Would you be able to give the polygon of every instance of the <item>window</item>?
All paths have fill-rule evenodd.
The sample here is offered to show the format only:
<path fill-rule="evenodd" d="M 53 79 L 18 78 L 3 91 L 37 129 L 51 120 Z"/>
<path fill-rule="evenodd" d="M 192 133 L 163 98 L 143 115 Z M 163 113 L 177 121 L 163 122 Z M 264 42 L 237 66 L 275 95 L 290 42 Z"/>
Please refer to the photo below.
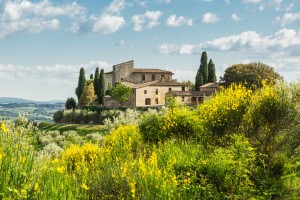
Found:
<path fill-rule="evenodd" d="M 144 94 L 147 94 L 147 90 L 144 90 Z"/>
<path fill-rule="evenodd" d="M 153 74 L 152 77 L 152 81 L 156 80 L 155 79 L 155 74 Z"/>
<path fill-rule="evenodd" d="M 159 104 L 159 101 L 157 97 L 155 100 L 156 104 Z"/>
<path fill-rule="evenodd" d="M 142 81 L 145 81 L 145 75 L 142 75 Z"/>
<path fill-rule="evenodd" d="M 182 96 L 182 102 L 184 102 L 185 98 L 186 97 Z"/>
<path fill-rule="evenodd" d="M 145 105 L 151 105 L 151 99 L 150 98 L 146 98 L 145 101 Z"/>
<path fill-rule="evenodd" d="M 132 94 L 135 94 L 135 90 L 133 88 L 132 90 Z"/>
<path fill-rule="evenodd" d="M 199 103 L 203 103 L 203 97 L 198 97 L 198 101 Z"/>
<path fill-rule="evenodd" d="M 172 91 L 172 88 L 169 88 L 169 91 Z"/>
<path fill-rule="evenodd" d="M 158 89 L 156 89 L 156 95 L 158 95 Z"/>
<path fill-rule="evenodd" d="M 183 91 L 185 91 L 185 87 L 183 85 L 182 90 Z"/>

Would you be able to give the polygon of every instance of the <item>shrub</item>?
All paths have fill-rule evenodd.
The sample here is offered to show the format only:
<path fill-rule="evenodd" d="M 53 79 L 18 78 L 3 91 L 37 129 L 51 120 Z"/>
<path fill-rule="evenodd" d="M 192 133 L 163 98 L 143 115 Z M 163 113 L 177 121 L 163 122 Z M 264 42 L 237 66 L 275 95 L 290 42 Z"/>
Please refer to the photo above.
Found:
<path fill-rule="evenodd" d="M 63 119 L 64 113 L 64 111 L 62 110 L 58 110 L 60 111 L 56 111 L 53 116 L 53 118 L 54 122 L 59 123 L 61 123 Z"/>

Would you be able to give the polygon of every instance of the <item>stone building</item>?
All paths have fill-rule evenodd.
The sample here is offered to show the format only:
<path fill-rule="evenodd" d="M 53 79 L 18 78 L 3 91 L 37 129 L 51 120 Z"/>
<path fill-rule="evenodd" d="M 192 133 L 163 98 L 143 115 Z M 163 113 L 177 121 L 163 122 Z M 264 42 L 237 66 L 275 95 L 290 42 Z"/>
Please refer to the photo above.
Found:
<path fill-rule="evenodd" d="M 139 107 L 164 106 L 165 104 L 166 95 L 170 95 L 175 96 L 177 100 L 182 102 L 187 105 L 195 105 L 202 102 L 205 95 L 211 94 L 212 89 L 210 89 L 213 85 L 208 88 L 207 86 L 203 87 L 202 91 L 193 91 L 189 91 L 188 85 L 181 83 L 176 80 L 172 78 L 173 72 L 159 69 L 150 69 L 134 68 L 134 61 L 129 61 L 124 63 L 118 64 L 113 66 L 113 71 L 105 73 L 105 84 L 106 90 L 109 89 L 119 83 L 121 83 L 132 88 L 132 93 L 128 101 L 124 102 L 122 106 Z M 119 104 L 108 97 L 107 96 L 105 106 L 116 106 Z"/>

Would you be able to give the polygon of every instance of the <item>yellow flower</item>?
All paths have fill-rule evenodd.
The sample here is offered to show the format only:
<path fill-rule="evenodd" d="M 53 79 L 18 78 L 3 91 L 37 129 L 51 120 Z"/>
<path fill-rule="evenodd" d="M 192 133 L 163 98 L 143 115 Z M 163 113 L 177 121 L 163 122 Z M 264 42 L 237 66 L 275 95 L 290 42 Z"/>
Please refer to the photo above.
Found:
<path fill-rule="evenodd" d="M 34 188 L 34 190 L 38 190 L 39 186 L 38 182 L 36 182 Z"/>
<path fill-rule="evenodd" d="M 81 187 L 86 190 L 89 190 L 89 188 L 84 182 L 82 185 L 81 183 Z"/>
<path fill-rule="evenodd" d="M 57 167 L 57 171 L 60 173 L 64 173 L 65 169 L 65 167 L 63 166 L 59 167 Z"/>
<path fill-rule="evenodd" d="M 6 127 L 4 123 L 1 124 L 1 130 L 5 133 L 9 131 L 7 130 Z"/>
<path fill-rule="evenodd" d="M 56 158 L 51 162 L 54 163 L 58 163 L 60 161 Z"/>

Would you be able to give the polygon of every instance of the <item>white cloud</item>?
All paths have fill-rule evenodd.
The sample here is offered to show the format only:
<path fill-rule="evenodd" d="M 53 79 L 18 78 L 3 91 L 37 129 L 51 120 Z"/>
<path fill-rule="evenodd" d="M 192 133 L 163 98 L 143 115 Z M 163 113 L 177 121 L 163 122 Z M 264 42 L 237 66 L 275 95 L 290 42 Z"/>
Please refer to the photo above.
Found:
<path fill-rule="evenodd" d="M 241 18 L 235 13 L 234 12 L 231 16 L 231 19 L 236 22 L 241 20 Z"/>
<path fill-rule="evenodd" d="M 47 0 L 43 0 L 39 2 L 35 3 L 27 0 L 22 0 L 16 1 L 8 1 L 2 4 L 3 6 L 3 12 L 0 16 L 0 21 L 3 23 L 0 23 L 0 38 L 19 32 L 24 31 L 37 33 L 47 29 L 58 29 L 60 24 L 58 17 L 64 16 L 68 16 L 72 18 L 83 15 L 85 12 L 85 8 L 79 5 L 75 2 L 58 6 L 54 6 L 51 2 Z"/>
<path fill-rule="evenodd" d="M 92 31 L 96 33 L 107 34 L 113 33 L 119 30 L 125 23 L 125 21 L 123 17 L 115 15 L 111 15 L 104 13 L 96 20 L 93 26 Z"/>
<path fill-rule="evenodd" d="M 171 3 L 171 0 L 155 0 L 155 2 L 162 3 L 167 3 L 167 4 Z"/>
<path fill-rule="evenodd" d="M 283 50 L 285 54 L 292 53 L 295 49 L 295 51 L 300 50 L 299 46 L 300 44 L 300 32 L 297 33 L 294 29 L 282 29 L 272 35 L 264 36 L 264 37 L 254 31 L 249 31 L 240 33 L 240 34 L 223 37 L 218 38 L 201 43 L 197 45 L 189 45 L 185 44 L 181 45 L 169 44 L 164 44 L 159 47 L 160 53 L 165 54 L 196 54 L 200 53 L 204 49 L 214 51 L 249 51 L 258 53 L 262 54 L 268 54 L 271 52 L 283 52 Z"/>
<path fill-rule="evenodd" d="M 76 97 L 74 91 L 77 85 L 79 75 L 79 71 L 82 66 L 85 70 L 86 74 L 86 78 L 88 79 L 90 74 L 95 72 L 96 67 L 103 68 L 105 72 L 112 71 L 112 65 L 105 61 L 92 61 L 87 63 L 76 65 L 57 64 L 49 66 L 37 66 L 31 67 L 21 66 L 10 64 L 4 65 L 0 63 L 0 74 L 1 96 L 16 96 L 16 90 L 19 98 L 20 97 L 37 100 L 49 100 L 52 98 L 60 99 L 64 100 L 68 97 L 72 96 Z M 48 91 L 43 93 L 38 91 Z"/>
<path fill-rule="evenodd" d="M 177 27 L 183 25 L 192 26 L 193 24 L 193 20 L 188 18 L 186 18 L 182 16 L 179 16 L 176 20 L 176 15 L 170 15 L 166 21 L 167 26 Z"/>
<path fill-rule="evenodd" d="M 152 28 L 159 25 L 160 24 L 159 19 L 162 15 L 162 12 L 160 11 L 149 11 L 147 10 L 144 14 L 140 15 L 136 15 L 132 16 L 131 21 L 132 21 L 134 25 L 133 30 L 137 32 L 138 32 L 142 31 L 145 23 L 148 22 L 148 24 L 146 25 L 148 28 Z"/>
<path fill-rule="evenodd" d="M 230 4 L 232 2 L 229 0 L 224 0 L 226 4 Z"/>
<path fill-rule="evenodd" d="M 262 11 L 267 7 L 275 7 L 276 10 L 279 11 L 281 7 L 282 0 L 270 0 L 266 2 L 262 2 L 260 6 L 259 5 L 259 10 Z"/>
<path fill-rule="evenodd" d="M 288 24 L 292 23 L 292 22 L 300 19 L 300 12 L 296 13 L 286 13 L 281 17 L 277 16 L 274 22 L 274 23 L 279 24 L 282 26 L 284 26 Z"/>
<path fill-rule="evenodd" d="M 262 1 L 263 0 L 242 0 L 241 2 L 246 4 L 253 3 L 258 3 Z"/>
<path fill-rule="evenodd" d="M 202 18 L 202 22 L 205 23 L 215 23 L 219 21 L 219 19 L 217 15 L 213 13 L 208 12 L 210 13 L 205 13 Z"/>

